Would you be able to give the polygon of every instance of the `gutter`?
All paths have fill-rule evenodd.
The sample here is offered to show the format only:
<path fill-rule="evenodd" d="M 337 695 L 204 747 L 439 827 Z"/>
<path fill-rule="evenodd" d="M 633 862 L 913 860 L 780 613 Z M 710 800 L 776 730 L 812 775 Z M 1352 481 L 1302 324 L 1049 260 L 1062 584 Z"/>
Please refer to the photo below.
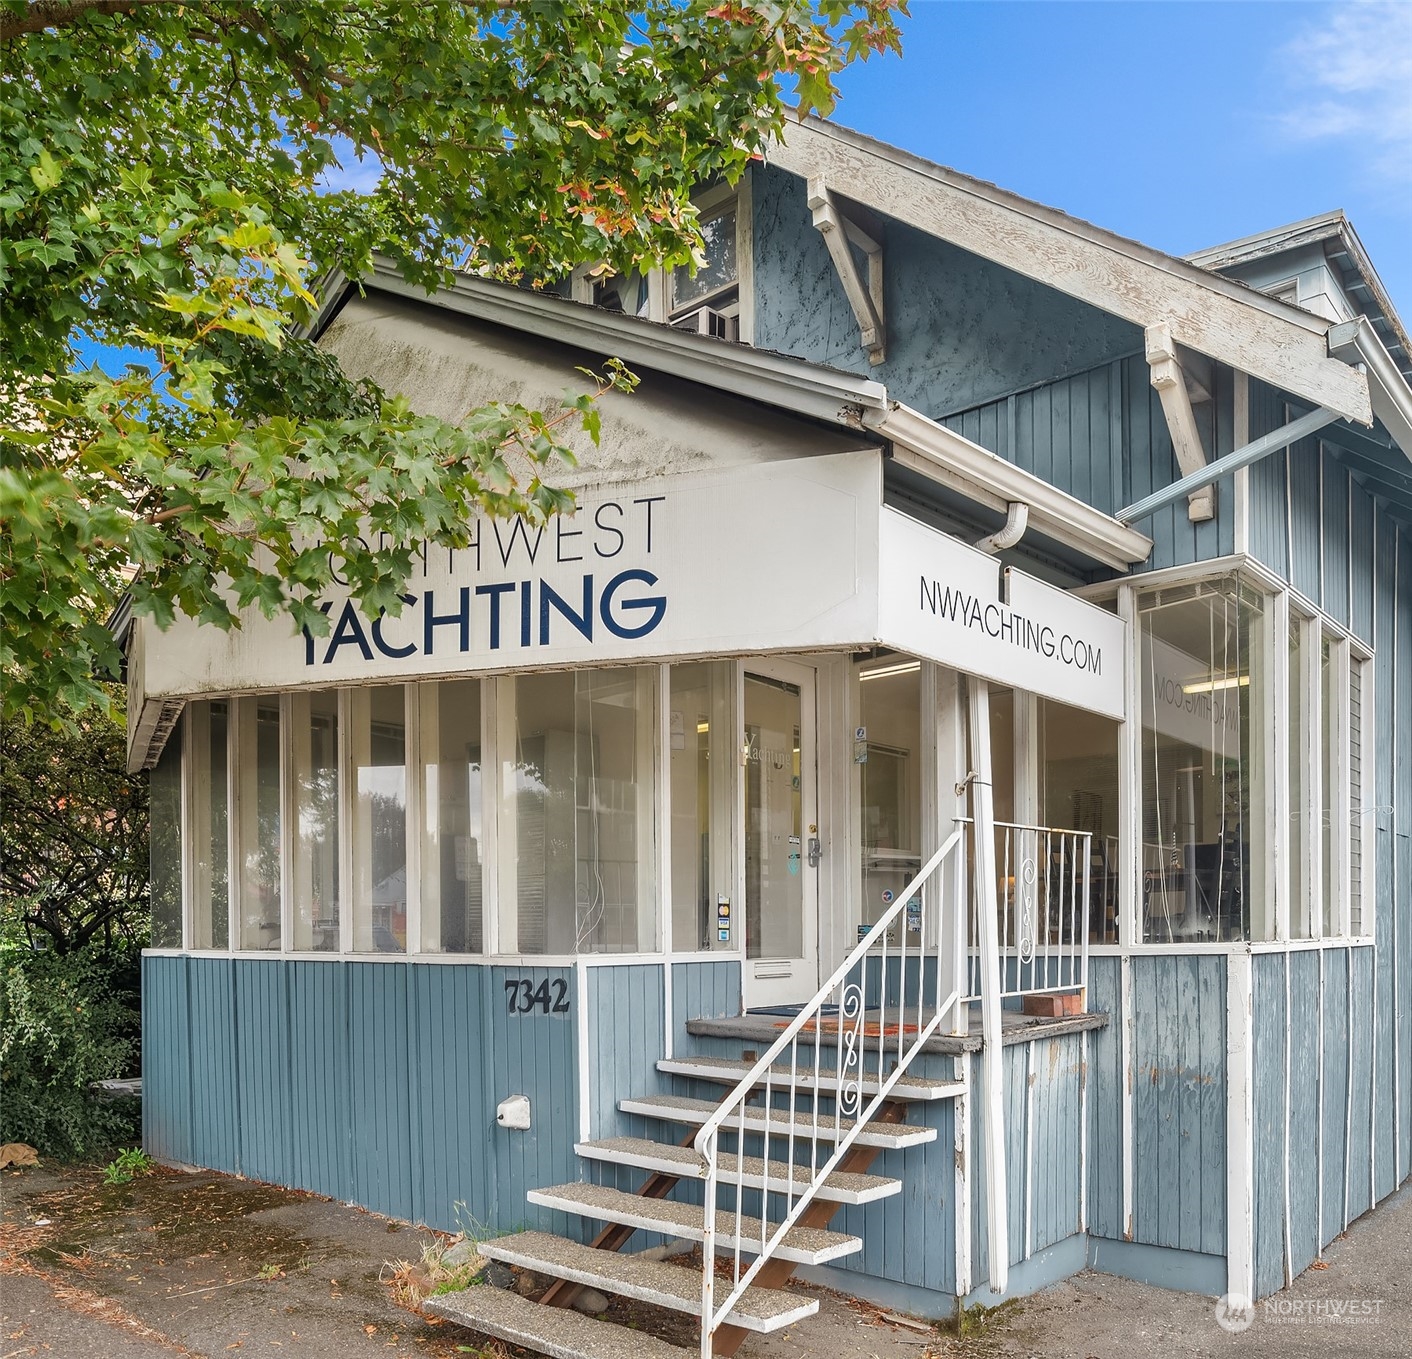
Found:
<path fill-rule="evenodd" d="M 1367 317 L 1361 316 L 1352 320 L 1333 325 L 1328 332 L 1329 354 L 1355 367 L 1361 367 L 1368 377 L 1374 415 L 1383 423 L 1404 455 L 1412 462 L 1412 390 Z"/>
<path fill-rule="evenodd" d="M 1024 470 L 905 405 L 892 402 L 880 417 L 865 418 L 865 424 L 892 441 L 894 460 L 1009 518 L 1011 503 L 1028 505 L 1028 528 L 1071 547 L 1113 569 L 1124 572 L 1150 556 L 1153 540 L 1113 517 Z"/>

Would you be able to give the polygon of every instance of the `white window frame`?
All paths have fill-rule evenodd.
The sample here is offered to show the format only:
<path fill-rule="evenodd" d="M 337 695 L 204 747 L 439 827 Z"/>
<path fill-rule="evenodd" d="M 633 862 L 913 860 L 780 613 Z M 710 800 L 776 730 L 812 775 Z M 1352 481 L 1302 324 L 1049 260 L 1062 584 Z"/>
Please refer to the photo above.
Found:
<path fill-rule="evenodd" d="M 1233 574 L 1266 598 L 1267 644 L 1274 641 L 1268 667 L 1274 736 L 1265 753 L 1264 772 L 1272 793 L 1266 800 L 1266 873 L 1273 873 L 1274 939 L 1214 944 L 1147 943 L 1140 938 L 1141 869 L 1136 837 L 1140 827 L 1141 718 L 1125 722 L 1119 746 L 1120 800 L 1125 810 L 1120 847 L 1119 944 L 1092 946 L 1099 952 L 1228 952 L 1234 949 L 1368 945 L 1376 935 L 1377 876 L 1373 819 L 1376 781 L 1375 651 L 1353 632 L 1262 564 L 1242 553 L 1075 591 L 1097 603 L 1116 598 L 1119 616 L 1129 623 L 1133 661 L 1129 668 L 1129 712 L 1140 714 L 1137 636 L 1139 592 L 1154 588 L 1212 580 Z M 1319 664 L 1323 637 L 1330 639 L 1336 711 L 1331 766 L 1341 779 L 1330 808 L 1336 823 L 1330 838 L 1337 861 L 1334 889 L 1342 898 L 1334 934 L 1323 932 L 1322 836 L 1290 837 L 1288 814 L 1290 760 L 1305 759 L 1304 826 L 1319 828 L 1322 820 L 1320 724 L 1308 720 L 1302 751 L 1289 735 L 1288 621 L 1300 619 L 1305 627 L 1301 692 L 1307 713 L 1318 716 L 1321 706 Z M 1348 763 L 1352 663 L 1361 665 L 1361 716 L 1360 929 L 1354 934 L 1351 917 L 1351 806 Z M 1308 936 L 1292 937 L 1294 910 L 1283 853 L 1301 853 L 1299 882 L 1309 895 L 1312 930 Z"/>

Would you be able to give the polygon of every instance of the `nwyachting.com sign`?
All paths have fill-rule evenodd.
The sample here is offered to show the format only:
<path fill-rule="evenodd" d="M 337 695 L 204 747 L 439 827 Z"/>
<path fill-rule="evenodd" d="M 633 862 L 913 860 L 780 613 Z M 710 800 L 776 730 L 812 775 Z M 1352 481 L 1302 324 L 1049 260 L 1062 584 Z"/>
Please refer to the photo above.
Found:
<path fill-rule="evenodd" d="M 879 578 L 879 637 L 887 644 L 983 678 L 1121 720 L 1125 717 L 1126 625 L 1114 614 L 1018 571 L 1008 572 L 1008 599 L 1002 597 L 1001 568 L 998 560 L 888 507 L 881 510 Z"/>
<path fill-rule="evenodd" d="M 1123 716 L 1125 626 L 1111 614 L 1019 572 L 1010 572 L 1009 602 L 1001 601 L 997 561 L 882 504 L 881 457 L 869 450 L 660 478 L 580 494 L 577 512 L 536 527 L 515 519 L 478 521 L 466 549 L 427 549 L 407 585 L 399 617 L 369 617 L 342 592 L 321 602 L 331 624 L 326 636 L 302 634 L 287 619 L 248 614 L 241 629 L 229 633 L 182 618 L 164 633 L 144 620 L 132 659 L 133 701 L 532 669 L 555 665 L 589 666 L 675 658 L 859 648 L 884 643 L 945 665 L 1113 717 Z"/>

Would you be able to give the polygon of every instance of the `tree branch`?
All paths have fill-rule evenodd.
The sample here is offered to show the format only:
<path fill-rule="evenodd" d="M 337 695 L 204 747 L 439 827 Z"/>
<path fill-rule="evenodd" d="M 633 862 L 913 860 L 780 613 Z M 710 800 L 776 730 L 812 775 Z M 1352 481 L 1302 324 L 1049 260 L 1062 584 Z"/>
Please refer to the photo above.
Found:
<path fill-rule="evenodd" d="M 163 4 L 171 4 L 173 0 L 34 0 L 23 14 L 18 15 L 11 13 L 0 19 L 0 42 L 9 42 L 18 37 L 52 28 L 68 26 L 90 15 L 123 15 L 141 7 Z"/>

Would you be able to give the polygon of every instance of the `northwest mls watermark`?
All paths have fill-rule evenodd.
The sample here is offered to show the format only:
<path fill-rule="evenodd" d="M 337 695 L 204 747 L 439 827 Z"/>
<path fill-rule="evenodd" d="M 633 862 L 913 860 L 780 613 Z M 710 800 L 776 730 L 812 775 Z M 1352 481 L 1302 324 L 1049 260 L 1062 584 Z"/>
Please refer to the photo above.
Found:
<path fill-rule="evenodd" d="M 1313 1299 L 1271 1298 L 1257 1304 L 1238 1294 L 1228 1294 L 1216 1302 L 1215 1313 L 1217 1322 L 1224 1330 L 1234 1333 L 1243 1332 L 1259 1321 L 1265 1324 L 1294 1325 L 1300 1324 L 1349 1326 L 1373 1324 L 1382 1318 L 1383 1300 L 1363 1298 L 1335 1298 Z"/>

